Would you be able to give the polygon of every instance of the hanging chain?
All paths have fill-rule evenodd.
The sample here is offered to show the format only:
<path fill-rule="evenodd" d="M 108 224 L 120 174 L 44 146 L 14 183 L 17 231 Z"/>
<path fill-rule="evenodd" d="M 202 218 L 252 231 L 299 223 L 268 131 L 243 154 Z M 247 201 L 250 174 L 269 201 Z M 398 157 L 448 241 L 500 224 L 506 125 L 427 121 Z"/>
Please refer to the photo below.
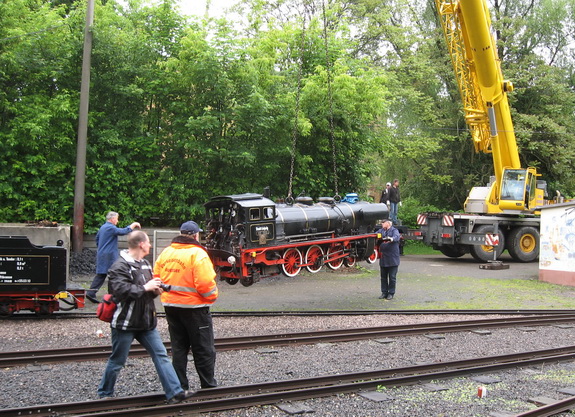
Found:
<path fill-rule="evenodd" d="M 330 63 L 327 26 L 328 25 L 325 6 L 325 2 L 322 0 L 323 26 L 323 30 L 326 62 L 327 82 L 329 110 L 330 141 L 332 152 L 334 186 L 335 196 L 339 197 L 336 152 L 336 148 L 334 134 L 333 102 Z"/>
<path fill-rule="evenodd" d="M 307 7 L 304 12 L 303 19 L 300 43 L 300 54 L 298 66 L 297 87 L 294 122 L 292 134 L 292 144 L 291 159 L 289 183 L 288 191 L 288 195 L 285 202 L 289 204 L 293 203 L 292 191 L 294 172 L 297 139 L 298 123 L 300 103 L 301 88 L 303 65 L 303 55 L 305 43 L 305 30 L 307 11 Z"/>

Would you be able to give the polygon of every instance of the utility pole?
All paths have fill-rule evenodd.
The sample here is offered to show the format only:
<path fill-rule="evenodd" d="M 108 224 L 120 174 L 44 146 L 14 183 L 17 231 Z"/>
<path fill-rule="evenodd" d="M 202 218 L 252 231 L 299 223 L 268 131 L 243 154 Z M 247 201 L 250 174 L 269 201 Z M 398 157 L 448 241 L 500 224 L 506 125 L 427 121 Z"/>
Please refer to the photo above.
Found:
<path fill-rule="evenodd" d="M 84 214 L 85 179 L 86 163 L 87 131 L 89 102 L 90 76 L 91 60 L 92 38 L 92 28 L 94 17 L 94 0 L 87 0 L 86 19 L 81 82 L 80 103 L 77 144 L 76 171 L 74 198 L 74 219 L 72 241 L 74 253 L 83 251 Z"/>

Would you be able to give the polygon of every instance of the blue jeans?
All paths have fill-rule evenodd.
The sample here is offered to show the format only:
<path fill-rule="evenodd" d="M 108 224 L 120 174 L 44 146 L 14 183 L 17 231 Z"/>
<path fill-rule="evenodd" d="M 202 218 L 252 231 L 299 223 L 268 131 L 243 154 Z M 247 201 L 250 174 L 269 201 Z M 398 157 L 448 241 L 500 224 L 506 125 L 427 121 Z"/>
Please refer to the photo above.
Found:
<path fill-rule="evenodd" d="M 128 357 L 130 348 L 134 338 L 142 345 L 151 356 L 167 399 L 170 399 L 183 390 L 169 358 L 165 347 L 157 329 L 145 331 L 125 331 L 114 328 L 111 329 L 112 341 L 112 352 L 109 358 L 101 381 L 98 388 L 98 393 L 99 397 L 109 397 L 113 396 L 115 383 L 120 371 L 125 364 Z"/>
<path fill-rule="evenodd" d="M 396 278 L 398 270 L 398 266 L 392 266 L 388 267 L 380 266 L 381 282 L 381 291 L 384 296 L 389 295 L 394 295 L 396 288 Z"/>
<path fill-rule="evenodd" d="M 397 224 L 398 206 L 399 203 L 390 202 L 390 220 L 391 218 L 393 225 Z"/>

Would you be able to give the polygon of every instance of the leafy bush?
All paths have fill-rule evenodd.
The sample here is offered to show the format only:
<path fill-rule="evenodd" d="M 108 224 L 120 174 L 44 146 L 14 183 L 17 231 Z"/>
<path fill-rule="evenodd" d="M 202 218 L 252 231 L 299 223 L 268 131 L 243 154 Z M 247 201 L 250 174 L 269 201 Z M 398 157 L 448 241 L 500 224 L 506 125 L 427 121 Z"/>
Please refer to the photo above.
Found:
<path fill-rule="evenodd" d="M 441 209 L 435 206 L 421 203 L 420 201 L 413 197 L 408 197 L 402 201 L 402 205 L 398 211 L 398 217 L 401 221 L 402 225 L 406 226 L 410 228 L 417 228 L 417 216 L 419 213 L 431 211 L 446 211 L 445 209 Z"/>

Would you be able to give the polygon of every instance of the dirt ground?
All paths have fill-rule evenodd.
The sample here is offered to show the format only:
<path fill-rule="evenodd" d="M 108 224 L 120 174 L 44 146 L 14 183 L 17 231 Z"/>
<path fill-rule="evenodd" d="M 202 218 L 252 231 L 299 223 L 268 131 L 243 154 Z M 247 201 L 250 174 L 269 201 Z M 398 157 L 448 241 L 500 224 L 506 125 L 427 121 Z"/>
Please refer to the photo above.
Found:
<path fill-rule="evenodd" d="M 480 269 L 478 264 L 469 256 L 458 259 L 447 258 L 442 255 L 406 255 L 401 258 L 395 298 L 391 301 L 378 299 L 380 292 L 379 268 L 377 264 L 370 265 L 364 262 L 353 268 L 346 268 L 336 271 L 325 269 L 315 274 L 304 271 L 292 279 L 281 275 L 264 279 L 247 288 L 240 284 L 230 285 L 222 280 L 217 283 L 221 294 L 211 310 L 216 311 L 295 311 L 318 310 L 361 310 L 474 309 L 568 309 L 575 308 L 575 288 L 550 284 L 538 281 L 538 263 L 517 263 L 508 258 L 502 258 L 510 269 L 496 270 Z M 88 287 L 89 279 L 81 285 Z M 100 298 L 105 292 L 104 287 L 99 294 Z M 88 305 L 87 309 L 93 309 L 95 305 Z"/>

